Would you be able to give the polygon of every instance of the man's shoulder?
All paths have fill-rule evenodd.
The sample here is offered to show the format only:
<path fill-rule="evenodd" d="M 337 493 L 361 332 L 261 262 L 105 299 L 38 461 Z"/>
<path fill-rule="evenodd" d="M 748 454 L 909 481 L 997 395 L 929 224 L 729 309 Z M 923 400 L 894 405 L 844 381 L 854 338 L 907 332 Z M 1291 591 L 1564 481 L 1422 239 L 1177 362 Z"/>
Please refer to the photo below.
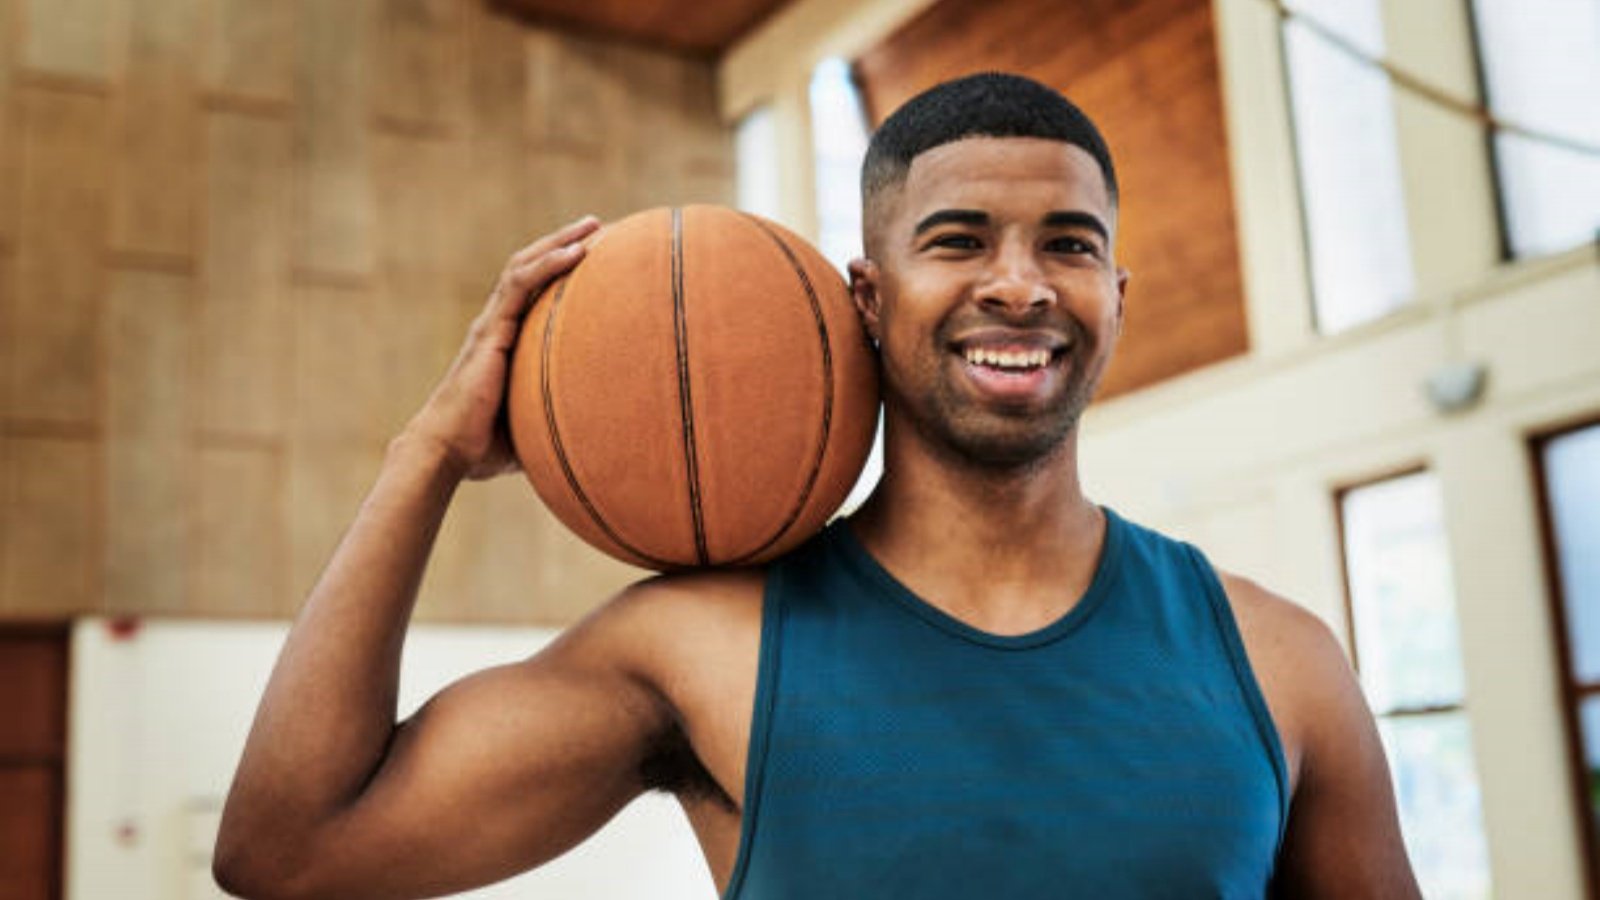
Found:
<path fill-rule="evenodd" d="M 717 660 L 742 651 L 745 645 L 759 639 L 765 570 L 758 568 L 698 570 L 652 576 L 627 586 L 570 629 L 568 635 L 595 641 L 609 664 L 622 666 L 653 684 L 670 680 L 685 667 L 697 664 L 714 665 Z"/>
<path fill-rule="evenodd" d="M 1218 568 L 1216 573 L 1241 631 L 1256 635 L 1264 644 L 1263 649 L 1300 655 L 1308 654 L 1313 658 L 1326 661 L 1329 656 L 1343 662 L 1345 653 L 1334 632 L 1322 618 L 1306 607 L 1271 590 L 1244 576 Z"/>
<path fill-rule="evenodd" d="M 1293 784 L 1298 785 L 1301 761 L 1317 742 L 1318 722 L 1327 716 L 1331 708 L 1359 704 L 1359 689 L 1342 644 L 1327 623 L 1311 610 L 1245 577 L 1218 569 L 1217 573 L 1239 629 L 1251 665 L 1277 727 Z"/>

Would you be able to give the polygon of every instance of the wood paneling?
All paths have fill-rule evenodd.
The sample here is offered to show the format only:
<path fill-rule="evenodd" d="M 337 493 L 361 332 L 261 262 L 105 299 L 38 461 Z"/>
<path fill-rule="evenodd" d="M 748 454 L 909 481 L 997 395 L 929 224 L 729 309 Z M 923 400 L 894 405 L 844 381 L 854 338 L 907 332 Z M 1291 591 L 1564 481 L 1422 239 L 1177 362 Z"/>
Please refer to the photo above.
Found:
<path fill-rule="evenodd" d="M 16 199 L 16 187 L 20 170 L 16 162 L 16 155 L 20 129 L 13 110 L 12 93 L 17 18 L 15 0 L 0 0 L 0 257 L 8 252 L 15 233 Z"/>
<path fill-rule="evenodd" d="M 378 51 L 378 78 L 384 89 L 375 93 L 374 102 L 381 123 L 409 130 L 452 131 L 459 128 L 464 118 L 466 75 L 466 8 L 457 0 L 381 0 Z"/>
<path fill-rule="evenodd" d="M 0 738 L 0 897 L 4 900 L 55 900 L 61 896 L 65 750 L 67 722 L 68 632 L 64 626 L 36 625 L 0 630 Z"/>
<path fill-rule="evenodd" d="M 857 71 L 875 122 L 913 95 L 942 80 L 977 71 L 1002 70 L 1028 75 L 1060 89 L 1096 121 L 1113 151 L 1122 195 L 1117 254 L 1131 274 L 1124 334 L 1098 396 L 1115 396 L 1248 351 L 1248 338 L 1211 6 L 1204 0 L 1084 0 L 1067 5 L 1048 0 L 942 0 L 857 60 Z"/>
<path fill-rule="evenodd" d="M 204 85 L 208 91 L 234 97 L 287 105 L 291 102 L 294 91 L 294 61 L 297 49 L 296 17 L 298 4 L 284 1 L 265 3 L 254 0 L 211 0 L 209 27 L 205 42 Z"/>
<path fill-rule="evenodd" d="M 191 277 L 140 271 L 115 271 L 106 310 L 108 386 L 106 442 L 107 487 L 106 518 L 106 611 L 127 614 L 182 608 L 185 573 L 188 566 L 187 529 L 190 436 L 195 419 L 192 375 L 197 314 Z"/>
<path fill-rule="evenodd" d="M 509 253 L 583 211 L 616 217 L 642 206 L 730 195 L 732 137 L 717 119 L 710 63 L 534 26 L 476 0 L 69 0 L 0 0 L 0 116 L 9 92 L 19 128 L 0 127 L 0 185 L 17 184 L 13 215 L 0 198 L 0 615 L 146 614 L 280 616 L 296 610 L 376 474 L 384 446 L 422 405 L 455 354 Z M 486 488 L 497 499 L 453 513 L 439 546 L 450 589 L 423 598 L 434 620 L 563 621 L 636 574 L 572 543 L 523 481 L 511 479 Z M 55 61 L 34 69 L 3 40 L 8 10 L 29 28 L 14 47 Z M 102 5 L 113 15 L 85 24 L 52 19 Z"/>
<path fill-rule="evenodd" d="M 298 602 L 290 596 L 286 567 L 286 518 L 283 511 L 282 449 L 273 445 L 230 444 L 206 440 L 197 450 L 195 467 L 190 477 L 195 495 L 195 509 L 190 524 L 189 545 L 194 553 L 187 592 L 188 608 L 175 611 L 225 616 L 236 615 L 274 616 L 290 614 Z"/>
<path fill-rule="evenodd" d="M 531 238 L 542 204 L 528 190 L 522 167 L 528 161 L 528 34 L 512 18 L 474 5 L 469 23 L 470 44 L 467 163 L 463 186 L 469 207 L 462 221 L 469 243 L 463 259 L 464 271 L 480 273 L 479 282 L 486 291 L 508 256 Z"/>
<path fill-rule="evenodd" d="M 362 500 L 376 478 L 382 455 L 381 447 L 364 448 L 306 442 L 295 446 L 288 456 L 287 481 L 290 569 L 289 597 L 298 600 L 305 598 L 326 566 L 336 546 L 355 517 Z"/>
<path fill-rule="evenodd" d="M 286 122 L 227 112 L 212 112 L 208 118 L 208 172 L 205 253 L 203 259 L 199 380 L 200 424 L 203 430 L 268 438 L 282 436 L 288 417 L 292 339 L 292 305 L 289 301 L 290 128 Z"/>
<path fill-rule="evenodd" d="M 200 13 L 199 0 L 125 0 L 131 9 L 126 72 L 116 103 L 117 119 L 116 192 L 112 210 L 112 247 L 119 251 L 191 260 L 195 203 L 199 188 L 200 114 L 197 104 L 197 27 Z"/>
<path fill-rule="evenodd" d="M 109 79 L 118 68 L 119 59 L 115 54 L 115 40 L 122 22 L 122 0 L 21 0 L 23 29 L 22 48 L 23 65 L 32 70 L 52 75 L 98 80 Z"/>
<path fill-rule="evenodd" d="M 99 444 L 88 437 L 12 436 L 0 438 L 9 444 L 4 507 L 5 581 L 0 587 L 0 616 L 36 617 L 60 615 L 63 610 L 98 610 L 100 597 L 100 544 L 101 501 Z"/>
<path fill-rule="evenodd" d="M 62 638 L 46 635 L 28 635 L 0 632 L 0 709 L 6 712 L 0 719 L 0 765 L 23 758 L 31 762 L 59 759 L 65 751 L 66 721 L 67 646 Z"/>
<path fill-rule="evenodd" d="M 58 872 L 62 826 L 61 768 L 46 766 L 0 766 L 0 897 L 4 900 L 56 900 L 60 895 Z"/>
<path fill-rule="evenodd" d="M 328 3 L 323 0 L 301 0 L 303 50 L 298 69 L 296 116 L 297 221 L 296 268 L 308 272 L 362 277 L 371 274 L 374 265 L 373 202 L 368 144 L 368 96 L 372 51 L 369 0 Z"/>
<path fill-rule="evenodd" d="M 708 56 L 727 48 L 783 4 L 785 0 L 697 0 L 688 3 L 677 0 L 494 0 L 498 5 L 515 10 L 540 23 L 573 26 L 606 35 L 669 49 Z"/>
<path fill-rule="evenodd" d="M 349 445 L 382 446 L 388 435 L 380 414 L 386 387 L 382 378 L 382 347 L 388 331 L 372 327 L 387 311 L 370 289 L 301 285 L 294 290 L 295 360 L 293 438 L 317 445 Z"/>
<path fill-rule="evenodd" d="M 100 308 L 104 277 L 99 262 L 104 249 L 111 154 L 106 101 L 99 97 L 28 87 L 19 92 L 23 132 L 21 217 L 26 226 L 18 236 L 14 294 L 11 299 L 11 323 L 19 336 L 12 341 L 10 395 L 0 412 L 26 419 L 91 424 L 98 414 Z"/>

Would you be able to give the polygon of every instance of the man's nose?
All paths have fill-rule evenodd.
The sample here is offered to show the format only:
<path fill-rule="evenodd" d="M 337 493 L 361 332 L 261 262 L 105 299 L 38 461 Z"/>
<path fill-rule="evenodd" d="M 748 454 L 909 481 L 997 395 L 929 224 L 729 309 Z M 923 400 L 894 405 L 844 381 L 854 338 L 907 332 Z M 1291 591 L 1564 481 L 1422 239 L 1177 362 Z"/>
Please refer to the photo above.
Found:
<path fill-rule="evenodd" d="M 1050 285 L 1037 261 L 1027 249 L 1019 247 L 1007 247 L 996 255 L 978 294 L 978 302 L 986 308 L 1018 314 L 1040 311 L 1056 303 L 1057 297 L 1054 288 Z"/>

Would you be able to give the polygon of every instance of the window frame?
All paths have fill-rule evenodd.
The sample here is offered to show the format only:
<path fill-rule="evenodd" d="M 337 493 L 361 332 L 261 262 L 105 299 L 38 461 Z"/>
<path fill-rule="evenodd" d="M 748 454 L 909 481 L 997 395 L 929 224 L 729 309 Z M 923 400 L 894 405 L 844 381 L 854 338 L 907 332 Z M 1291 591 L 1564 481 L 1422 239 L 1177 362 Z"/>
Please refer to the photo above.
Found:
<path fill-rule="evenodd" d="M 1479 12 L 1480 0 L 1461 0 L 1465 14 L 1478 102 L 1484 120 L 1482 124 L 1483 139 L 1486 145 L 1490 170 L 1488 176 L 1493 197 L 1499 248 L 1499 261 L 1502 265 L 1538 259 L 1600 244 L 1600 223 L 1590 239 L 1565 250 L 1517 252 L 1513 238 L 1510 205 L 1507 195 L 1503 156 L 1498 138 L 1503 129 L 1497 125 L 1493 92 L 1489 81 L 1484 31 Z M 1600 876 L 1598 874 L 1590 895 L 1593 900 L 1600 900 Z"/>
<path fill-rule="evenodd" d="M 1414 459 L 1386 468 L 1377 469 L 1358 477 L 1336 483 L 1332 491 L 1332 512 L 1334 517 L 1347 652 L 1364 697 L 1369 696 L 1366 684 L 1362 682 L 1349 558 L 1349 539 L 1345 513 L 1345 499 L 1352 492 L 1393 480 L 1428 473 L 1438 478 L 1437 470 L 1428 459 Z M 1399 705 L 1381 711 L 1367 700 L 1376 724 L 1380 726 L 1387 720 L 1414 720 L 1460 714 L 1471 728 L 1472 719 L 1466 700 L 1466 685 L 1463 684 L 1461 699 L 1452 704 Z M 1486 849 L 1493 851 L 1487 830 L 1488 820 L 1480 808 L 1479 827 L 1483 834 Z M 1475 755 L 1473 777 L 1482 799 L 1482 779 Z M 1390 776 L 1394 777 L 1395 771 L 1387 744 L 1384 749 Z M 1486 861 L 1491 885 L 1493 877 L 1493 858 Z M 1464 658 L 1461 662 L 1464 675 L 1466 666 Z M 1405 811 L 1397 808 L 1403 820 Z"/>
<path fill-rule="evenodd" d="M 1289 40 L 1289 27 L 1302 13 L 1291 9 L 1280 13 L 1275 27 L 1284 112 L 1289 134 L 1290 161 L 1294 175 L 1301 257 L 1309 306 L 1303 313 L 1313 339 L 1325 340 L 1356 332 L 1393 317 L 1414 306 L 1417 300 L 1414 248 L 1408 245 L 1413 226 L 1408 217 L 1402 230 L 1408 239 L 1407 266 L 1412 284 L 1410 295 L 1382 313 L 1336 330 L 1331 330 L 1325 325 L 1320 303 L 1317 276 L 1305 165 L 1301 149 L 1303 145 L 1302 129 L 1295 110 L 1295 82 Z M 1405 208 L 1405 181 L 1402 167 L 1400 184 L 1402 212 L 1409 213 Z M 1391 80 L 1388 115 L 1394 116 L 1394 86 Z M 1396 130 L 1394 152 L 1400 165 L 1400 135 Z M 1501 228 L 1502 244 L 1507 241 Z M 1473 0 L 1461 0 L 1470 4 Z"/>
<path fill-rule="evenodd" d="M 1587 766 L 1580 710 L 1585 698 L 1600 697 L 1600 678 L 1591 684 L 1582 684 L 1576 675 L 1571 643 L 1565 593 L 1560 572 L 1560 555 L 1545 457 L 1545 449 L 1552 441 L 1600 425 L 1600 411 L 1538 429 L 1527 435 L 1528 460 L 1536 498 L 1540 537 L 1540 547 L 1551 640 L 1555 650 L 1556 679 L 1561 700 L 1561 715 L 1567 752 L 1569 795 L 1577 815 L 1586 895 L 1591 900 L 1600 900 L 1600 831 L 1586 778 Z"/>

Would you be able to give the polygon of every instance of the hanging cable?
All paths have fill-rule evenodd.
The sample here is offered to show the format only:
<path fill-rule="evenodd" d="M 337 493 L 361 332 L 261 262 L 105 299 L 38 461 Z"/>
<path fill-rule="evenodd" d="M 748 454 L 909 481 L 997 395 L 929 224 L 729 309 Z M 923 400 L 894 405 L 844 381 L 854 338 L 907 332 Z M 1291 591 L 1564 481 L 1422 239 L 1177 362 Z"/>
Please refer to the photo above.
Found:
<path fill-rule="evenodd" d="M 1363 65 L 1380 70 L 1396 86 L 1435 105 L 1476 121 L 1498 131 L 1513 134 L 1582 155 L 1600 158 L 1600 144 L 1503 119 L 1481 103 L 1461 98 L 1403 69 L 1386 59 L 1370 54 L 1352 41 L 1313 17 L 1296 11 L 1284 0 L 1261 0 L 1285 22 L 1297 22 L 1330 46 Z"/>

